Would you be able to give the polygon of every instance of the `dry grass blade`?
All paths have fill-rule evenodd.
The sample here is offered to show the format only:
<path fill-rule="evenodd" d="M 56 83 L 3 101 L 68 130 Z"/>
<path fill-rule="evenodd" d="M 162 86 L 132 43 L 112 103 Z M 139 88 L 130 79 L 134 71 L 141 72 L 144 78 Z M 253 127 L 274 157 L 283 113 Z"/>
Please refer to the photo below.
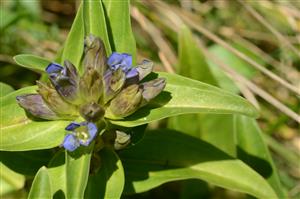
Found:
<path fill-rule="evenodd" d="M 239 51 L 213 33 L 192 20 L 187 16 L 182 13 L 177 11 L 178 13 L 187 24 L 194 29 L 198 31 L 213 41 L 222 46 L 236 55 L 242 59 L 250 64 L 258 70 L 279 83 L 283 86 L 290 90 L 298 95 L 300 95 L 300 89 L 291 84 L 277 75 L 267 69 L 243 53 Z"/>
<path fill-rule="evenodd" d="M 235 71 L 229 66 L 220 60 L 211 53 L 208 50 L 208 49 L 199 43 L 200 44 L 199 46 L 202 50 L 207 58 L 208 58 L 221 67 L 224 71 L 228 73 L 231 78 L 241 83 L 246 86 L 253 92 L 260 96 L 279 110 L 297 122 L 300 123 L 300 115 L 294 112 L 275 98 L 268 93 L 266 92 L 255 84 L 250 81 Z"/>
<path fill-rule="evenodd" d="M 171 66 L 172 64 L 173 66 L 177 63 L 177 59 L 175 54 L 170 46 L 166 40 L 164 39 L 162 34 L 159 29 L 154 26 L 137 8 L 133 7 L 131 7 L 131 15 L 141 26 L 151 37 L 154 42 L 159 49 L 160 52 L 158 53 L 162 53 L 166 55 L 163 57 L 165 57 L 171 65 L 169 66 L 171 67 L 165 67 L 166 71 L 174 73 L 174 69 Z"/>
<path fill-rule="evenodd" d="M 264 26 L 277 37 L 278 40 L 284 44 L 284 46 L 286 46 L 290 48 L 294 53 L 300 57 L 300 52 L 278 31 L 267 21 L 254 9 L 248 4 L 241 0 L 237 0 L 238 2 L 244 6 L 246 10 Z"/>
<path fill-rule="evenodd" d="M 231 28 L 223 27 L 220 29 L 220 33 L 227 38 L 235 42 L 236 42 L 250 50 L 251 50 L 251 52 L 258 56 L 262 59 L 267 63 L 271 65 L 278 71 L 282 74 L 284 74 L 284 77 L 290 80 L 291 83 L 295 86 L 300 88 L 300 83 L 299 81 L 300 77 L 300 73 L 294 68 L 289 65 L 285 64 L 282 63 L 275 59 L 271 56 L 252 43 L 246 39 L 235 33 Z"/>

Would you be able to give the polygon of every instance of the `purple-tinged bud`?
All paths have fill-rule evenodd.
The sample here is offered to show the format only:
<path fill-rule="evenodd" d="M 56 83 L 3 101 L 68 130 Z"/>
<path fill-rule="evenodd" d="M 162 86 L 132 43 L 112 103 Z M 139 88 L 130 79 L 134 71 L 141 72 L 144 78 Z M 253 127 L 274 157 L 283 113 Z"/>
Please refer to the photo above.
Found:
<path fill-rule="evenodd" d="M 87 121 L 90 122 L 96 122 L 102 119 L 104 115 L 105 111 L 101 106 L 96 103 L 92 102 L 81 106 L 80 109 L 80 113 L 83 118 Z"/>
<path fill-rule="evenodd" d="M 85 46 L 84 50 L 85 54 L 84 59 L 84 65 L 85 71 L 92 69 L 96 70 L 101 76 L 103 75 L 107 68 L 106 62 L 107 62 L 106 52 L 105 51 L 105 47 L 103 41 L 99 38 L 92 35 L 90 35 L 85 38 Z"/>
<path fill-rule="evenodd" d="M 121 68 L 120 68 L 115 71 L 109 70 L 107 70 L 104 76 L 104 103 L 106 103 L 110 100 L 121 90 L 125 83 L 126 78 L 125 75 L 125 74 Z"/>
<path fill-rule="evenodd" d="M 148 60 L 143 60 L 143 62 L 136 67 L 136 69 L 138 73 L 139 81 L 141 81 L 143 79 L 152 72 L 153 68 L 153 62 L 152 62 Z"/>
<path fill-rule="evenodd" d="M 142 84 L 141 85 L 143 92 L 142 90 L 143 101 L 142 106 L 146 104 L 151 100 L 157 96 L 165 87 L 166 83 L 166 80 L 163 78 L 159 78 L 146 82 Z"/>
<path fill-rule="evenodd" d="M 77 104 L 80 103 L 80 99 L 78 97 L 78 83 L 79 79 L 77 74 L 76 69 L 73 65 L 73 64 L 68 61 L 65 61 L 65 67 L 59 67 L 59 65 L 51 63 L 46 69 L 47 73 L 49 74 L 49 78 L 52 84 L 55 88 L 57 92 L 61 95 L 64 100 L 73 104 Z"/>
<path fill-rule="evenodd" d="M 127 87 L 120 92 L 115 98 L 111 100 L 110 104 L 106 111 L 105 116 L 106 117 L 112 119 L 118 119 L 123 118 L 131 114 L 136 111 L 139 107 L 142 99 L 142 91 L 137 84 L 134 84 Z"/>
<path fill-rule="evenodd" d="M 27 94 L 25 95 L 17 96 L 16 98 L 18 102 L 19 105 L 23 108 L 30 114 L 35 117 L 48 120 L 55 120 L 59 119 L 58 115 L 47 106 L 42 97 L 38 94 Z"/>
<path fill-rule="evenodd" d="M 58 115 L 63 118 L 67 119 L 68 118 L 72 118 L 79 115 L 78 114 L 77 107 L 71 104 L 64 101 L 54 88 L 49 84 L 47 84 L 37 81 L 38 88 L 37 92 L 42 96 L 44 101 L 47 103 L 48 107 Z"/>
<path fill-rule="evenodd" d="M 89 102 L 93 101 L 98 102 L 103 93 L 103 85 L 102 78 L 98 72 L 94 69 L 87 69 L 84 74 L 81 78 L 79 83 L 80 93 L 80 94 L 84 101 Z"/>

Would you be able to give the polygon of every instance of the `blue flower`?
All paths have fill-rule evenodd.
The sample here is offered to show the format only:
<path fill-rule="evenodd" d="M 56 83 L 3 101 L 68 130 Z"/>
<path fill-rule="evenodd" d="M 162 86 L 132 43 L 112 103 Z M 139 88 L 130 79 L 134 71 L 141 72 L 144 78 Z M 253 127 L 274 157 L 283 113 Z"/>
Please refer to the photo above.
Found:
<path fill-rule="evenodd" d="M 83 122 L 79 123 L 75 122 L 71 122 L 64 130 L 71 131 L 71 133 L 67 134 L 62 144 L 62 145 L 65 149 L 69 151 L 73 151 L 77 149 L 80 145 L 84 146 L 88 146 L 93 140 L 96 136 L 98 130 L 96 125 L 94 123 L 88 122 Z"/>
<path fill-rule="evenodd" d="M 126 74 L 126 78 L 130 78 L 135 77 L 138 75 L 138 70 L 137 72 L 136 68 L 132 68 L 132 56 L 126 53 L 118 54 L 120 53 L 114 52 L 110 55 L 110 56 L 107 61 L 107 63 L 111 70 L 115 71 L 119 68 L 121 68 Z"/>

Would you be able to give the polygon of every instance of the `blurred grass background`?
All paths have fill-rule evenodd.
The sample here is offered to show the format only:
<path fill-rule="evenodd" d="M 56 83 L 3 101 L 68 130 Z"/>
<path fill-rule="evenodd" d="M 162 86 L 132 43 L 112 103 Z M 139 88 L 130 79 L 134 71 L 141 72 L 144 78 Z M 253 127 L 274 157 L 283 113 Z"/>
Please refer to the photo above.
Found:
<path fill-rule="evenodd" d="M 300 91 L 300 1 L 288 0 L 253 0 L 249 1 L 235 0 L 176 0 L 152 1 L 140 0 L 131 2 L 132 25 L 138 48 L 138 60 L 146 57 L 156 62 L 156 70 L 165 71 L 172 73 L 176 70 L 178 57 L 177 51 L 178 47 L 177 34 L 184 25 L 191 28 L 205 59 L 209 64 L 215 76 L 220 76 L 225 83 L 224 88 L 234 93 L 241 90 L 241 94 L 261 110 L 261 116 L 258 121 L 265 135 L 264 137 L 271 151 L 280 175 L 281 181 L 291 198 L 300 198 L 300 133 L 299 129 Z M 39 74 L 20 67 L 15 64 L 12 57 L 17 54 L 28 53 L 46 57 L 51 60 L 60 49 L 67 35 L 79 5 L 80 1 L 70 0 L 0 0 L 0 81 L 10 85 L 16 89 L 35 84 Z M 200 181 L 194 189 L 186 189 L 187 185 L 195 186 L 193 182 L 182 184 L 178 182 L 165 184 L 149 192 L 129 197 L 134 198 L 246 198 L 247 196 L 208 185 Z M 24 196 L 27 185 L 22 191 L 9 191 L 4 198 L 20 198 Z M 225 72 L 221 74 L 214 67 L 220 67 Z"/>

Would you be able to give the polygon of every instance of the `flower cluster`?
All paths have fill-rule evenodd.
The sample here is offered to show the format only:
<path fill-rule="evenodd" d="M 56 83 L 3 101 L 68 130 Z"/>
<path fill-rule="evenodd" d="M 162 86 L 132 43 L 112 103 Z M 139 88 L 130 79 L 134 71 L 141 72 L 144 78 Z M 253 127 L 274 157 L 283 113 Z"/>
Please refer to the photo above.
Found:
<path fill-rule="evenodd" d="M 159 78 L 146 82 L 141 81 L 152 72 L 153 66 L 152 62 L 145 60 L 140 64 L 135 67 L 132 66 L 132 56 L 128 54 L 114 52 L 107 58 L 103 42 L 98 38 L 90 34 L 85 40 L 83 67 L 83 75 L 79 74 L 75 66 L 69 60 L 64 61 L 64 66 L 54 63 L 49 64 L 45 69 L 50 81 L 48 82 L 37 82 L 38 87 L 37 94 L 29 94 L 18 96 L 17 100 L 20 106 L 25 109 L 28 114 L 35 117 L 47 120 L 74 120 L 78 118 L 83 118 L 81 123 L 72 122 L 64 129 L 68 132 L 62 144 L 65 149 L 72 152 L 80 146 L 88 146 L 103 129 L 99 129 L 102 124 L 112 120 L 121 119 L 130 115 L 146 104 L 163 90 L 166 84 L 165 79 Z"/>

